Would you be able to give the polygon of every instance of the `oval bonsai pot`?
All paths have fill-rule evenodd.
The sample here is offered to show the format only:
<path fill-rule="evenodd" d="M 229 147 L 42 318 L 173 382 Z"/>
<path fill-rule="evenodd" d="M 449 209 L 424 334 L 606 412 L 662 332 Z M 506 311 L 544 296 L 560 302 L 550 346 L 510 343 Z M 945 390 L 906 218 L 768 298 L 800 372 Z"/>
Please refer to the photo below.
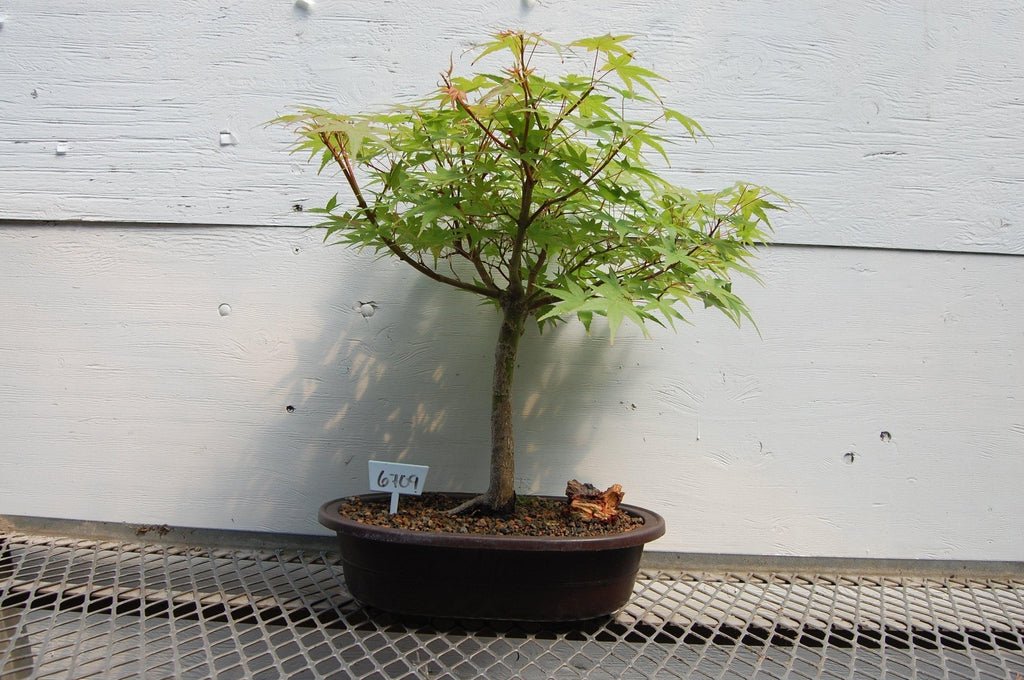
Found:
<path fill-rule="evenodd" d="M 325 503 L 319 510 L 319 523 L 337 532 L 346 584 L 354 598 L 364 604 L 400 614 L 440 617 L 540 621 L 566 621 L 588 619 L 613 613 L 627 602 L 632 592 L 644 544 L 662 536 L 666 530 L 662 516 L 642 508 L 622 504 L 621 509 L 644 520 L 643 526 L 626 532 L 596 537 L 526 537 L 422 532 L 364 524 L 343 517 L 337 512 L 344 498 Z M 365 501 L 385 501 L 389 494 L 368 494 L 359 497 Z"/>

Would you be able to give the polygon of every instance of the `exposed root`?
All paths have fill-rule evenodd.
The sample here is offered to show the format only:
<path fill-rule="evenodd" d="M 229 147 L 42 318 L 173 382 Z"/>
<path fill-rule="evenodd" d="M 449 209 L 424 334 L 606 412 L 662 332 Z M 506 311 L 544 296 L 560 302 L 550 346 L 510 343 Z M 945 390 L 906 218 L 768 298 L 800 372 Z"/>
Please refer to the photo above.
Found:
<path fill-rule="evenodd" d="M 469 514 L 482 508 L 489 510 L 491 509 L 491 503 L 488 494 L 481 494 L 470 499 L 447 511 L 446 514 L 453 515 Z"/>
<path fill-rule="evenodd" d="M 515 508 L 515 502 L 514 497 L 512 502 L 506 510 L 499 509 L 495 508 L 494 498 L 488 492 L 474 497 L 447 511 L 446 514 L 451 515 L 483 514 L 488 515 L 505 515 L 512 514 Z"/>

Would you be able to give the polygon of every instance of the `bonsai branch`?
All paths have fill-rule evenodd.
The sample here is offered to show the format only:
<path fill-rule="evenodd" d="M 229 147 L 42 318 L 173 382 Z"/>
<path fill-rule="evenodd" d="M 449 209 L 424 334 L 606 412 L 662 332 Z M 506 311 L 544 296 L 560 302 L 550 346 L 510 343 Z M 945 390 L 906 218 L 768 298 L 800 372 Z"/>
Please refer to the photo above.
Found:
<path fill-rule="evenodd" d="M 491 298 L 497 298 L 502 294 L 500 290 L 465 282 L 453 277 L 446 276 L 432 269 L 422 262 L 412 257 L 401 248 L 396 241 L 384 234 L 376 215 L 365 199 L 359 186 L 351 160 L 343 145 L 339 142 L 336 148 L 331 142 L 331 137 L 325 133 L 320 133 L 321 140 L 325 145 L 340 168 L 347 181 L 360 209 L 368 220 L 377 230 L 376 235 L 393 254 L 429 278 L 456 288 Z"/>
<path fill-rule="evenodd" d="M 614 160 L 625 146 L 632 140 L 636 133 L 625 137 L 609 151 L 601 162 L 574 188 L 562 194 L 548 199 L 531 214 L 529 218 L 531 222 L 552 206 L 567 201 L 590 185 L 593 180 Z M 652 126 L 655 120 L 636 131 L 640 132 Z"/>
<path fill-rule="evenodd" d="M 455 250 L 458 254 L 471 263 L 484 284 L 489 288 L 498 289 L 491 275 L 487 270 L 481 257 L 481 253 L 479 248 L 472 247 L 468 251 L 462 243 L 460 239 L 456 239 L 453 244 Z"/>
<path fill-rule="evenodd" d="M 522 275 L 521 271 L 523 248 L 529 226 L 533 221 L 533 217 L 529 214 L 535 183 L 532 173 L 524 161 L 524 171 L 521 208 L 517 221 L 517 229 L 508 261 L 510 277 L 509 281 L 510 289 L 518 293 L 522 291 Z"/>
<path fill-rule="evenodd" d="M 547 249 L 543 249 L 538 255 L 536 260 L 529 272 L 526 293 L 528 297 L 532 295 L 536 289 L 536 282 L 539 275 L 545 266 L 548 254 Z"/>
<path fill-rule="evenodd" d="M 465 102 L 458 101 L 459 108 L 465 112 L 490 140 L 503 150 L 507 151 L 511 148 L 496 136 L 488 126 L 486 126 Z"/>
<path fill-rule="evenodd" d="M 571 115 L 593 92 L 595 88 L 595 83 L 593 83 L 566 109 L 560 111 L 557 118 L 553 122 L 548 130 L 548 138 L 552 135 L 567 117 Z"/>
<path fill-rule="evenodd" d="M 588 253 L 578 260 L 568 269 L 564 273 L 565 276 L 572 276 L 587 264 L 595 260 L 601 256 L 609 253 L 624 247 L 625 243 L 621 242 L 617 242 L 599 250 L 594 250 Z"/>

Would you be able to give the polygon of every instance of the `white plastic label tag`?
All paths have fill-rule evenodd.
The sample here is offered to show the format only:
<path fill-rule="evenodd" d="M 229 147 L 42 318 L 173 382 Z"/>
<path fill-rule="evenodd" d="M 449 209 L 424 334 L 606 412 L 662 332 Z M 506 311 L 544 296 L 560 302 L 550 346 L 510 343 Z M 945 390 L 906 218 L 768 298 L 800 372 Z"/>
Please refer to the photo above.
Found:
<path fill-rule="evenodd" d="M 399 494 L 421 495 L 423 490 L 429 466 L 384 462 L 370 460 L 369 465 L 369 485 L 371 490 L 391 493 L 390 514 L 397 513 Z"/>

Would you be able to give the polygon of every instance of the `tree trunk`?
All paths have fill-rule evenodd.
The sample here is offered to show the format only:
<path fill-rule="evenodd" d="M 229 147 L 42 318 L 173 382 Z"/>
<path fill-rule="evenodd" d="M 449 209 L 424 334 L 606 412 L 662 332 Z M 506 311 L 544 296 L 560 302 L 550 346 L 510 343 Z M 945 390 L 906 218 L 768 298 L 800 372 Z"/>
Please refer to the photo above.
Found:
<path fill-rule="evenodd" d="M 515 449 L 513 427 L 512 386 L 519 344 L 528 316 L 528 309 L 522 301 L 512 299 L 502 303 L 503 317 L 496 347 L 492 392 L 491 435 L 491 459 L 489 487 L 485 495 L 486 503 L 494 514 L 507 514 L 514 511 L 516 499 L 514 487 L 514 465 Z"/>
<path fill-rule="evenodd" d="M 487 491 L 459 505 L 447 512 L 454 515 L 475 512 L 503 515 L 514 513 L 516 503 L 514 480 L 515 451 L 513 427 L 512 388 L 519 343 L 530 313 L 523 296 L 513 296 L 504 298 L 501 305 L 503 316 L 496 347 L 492 390 L 490 479 Z"/>

